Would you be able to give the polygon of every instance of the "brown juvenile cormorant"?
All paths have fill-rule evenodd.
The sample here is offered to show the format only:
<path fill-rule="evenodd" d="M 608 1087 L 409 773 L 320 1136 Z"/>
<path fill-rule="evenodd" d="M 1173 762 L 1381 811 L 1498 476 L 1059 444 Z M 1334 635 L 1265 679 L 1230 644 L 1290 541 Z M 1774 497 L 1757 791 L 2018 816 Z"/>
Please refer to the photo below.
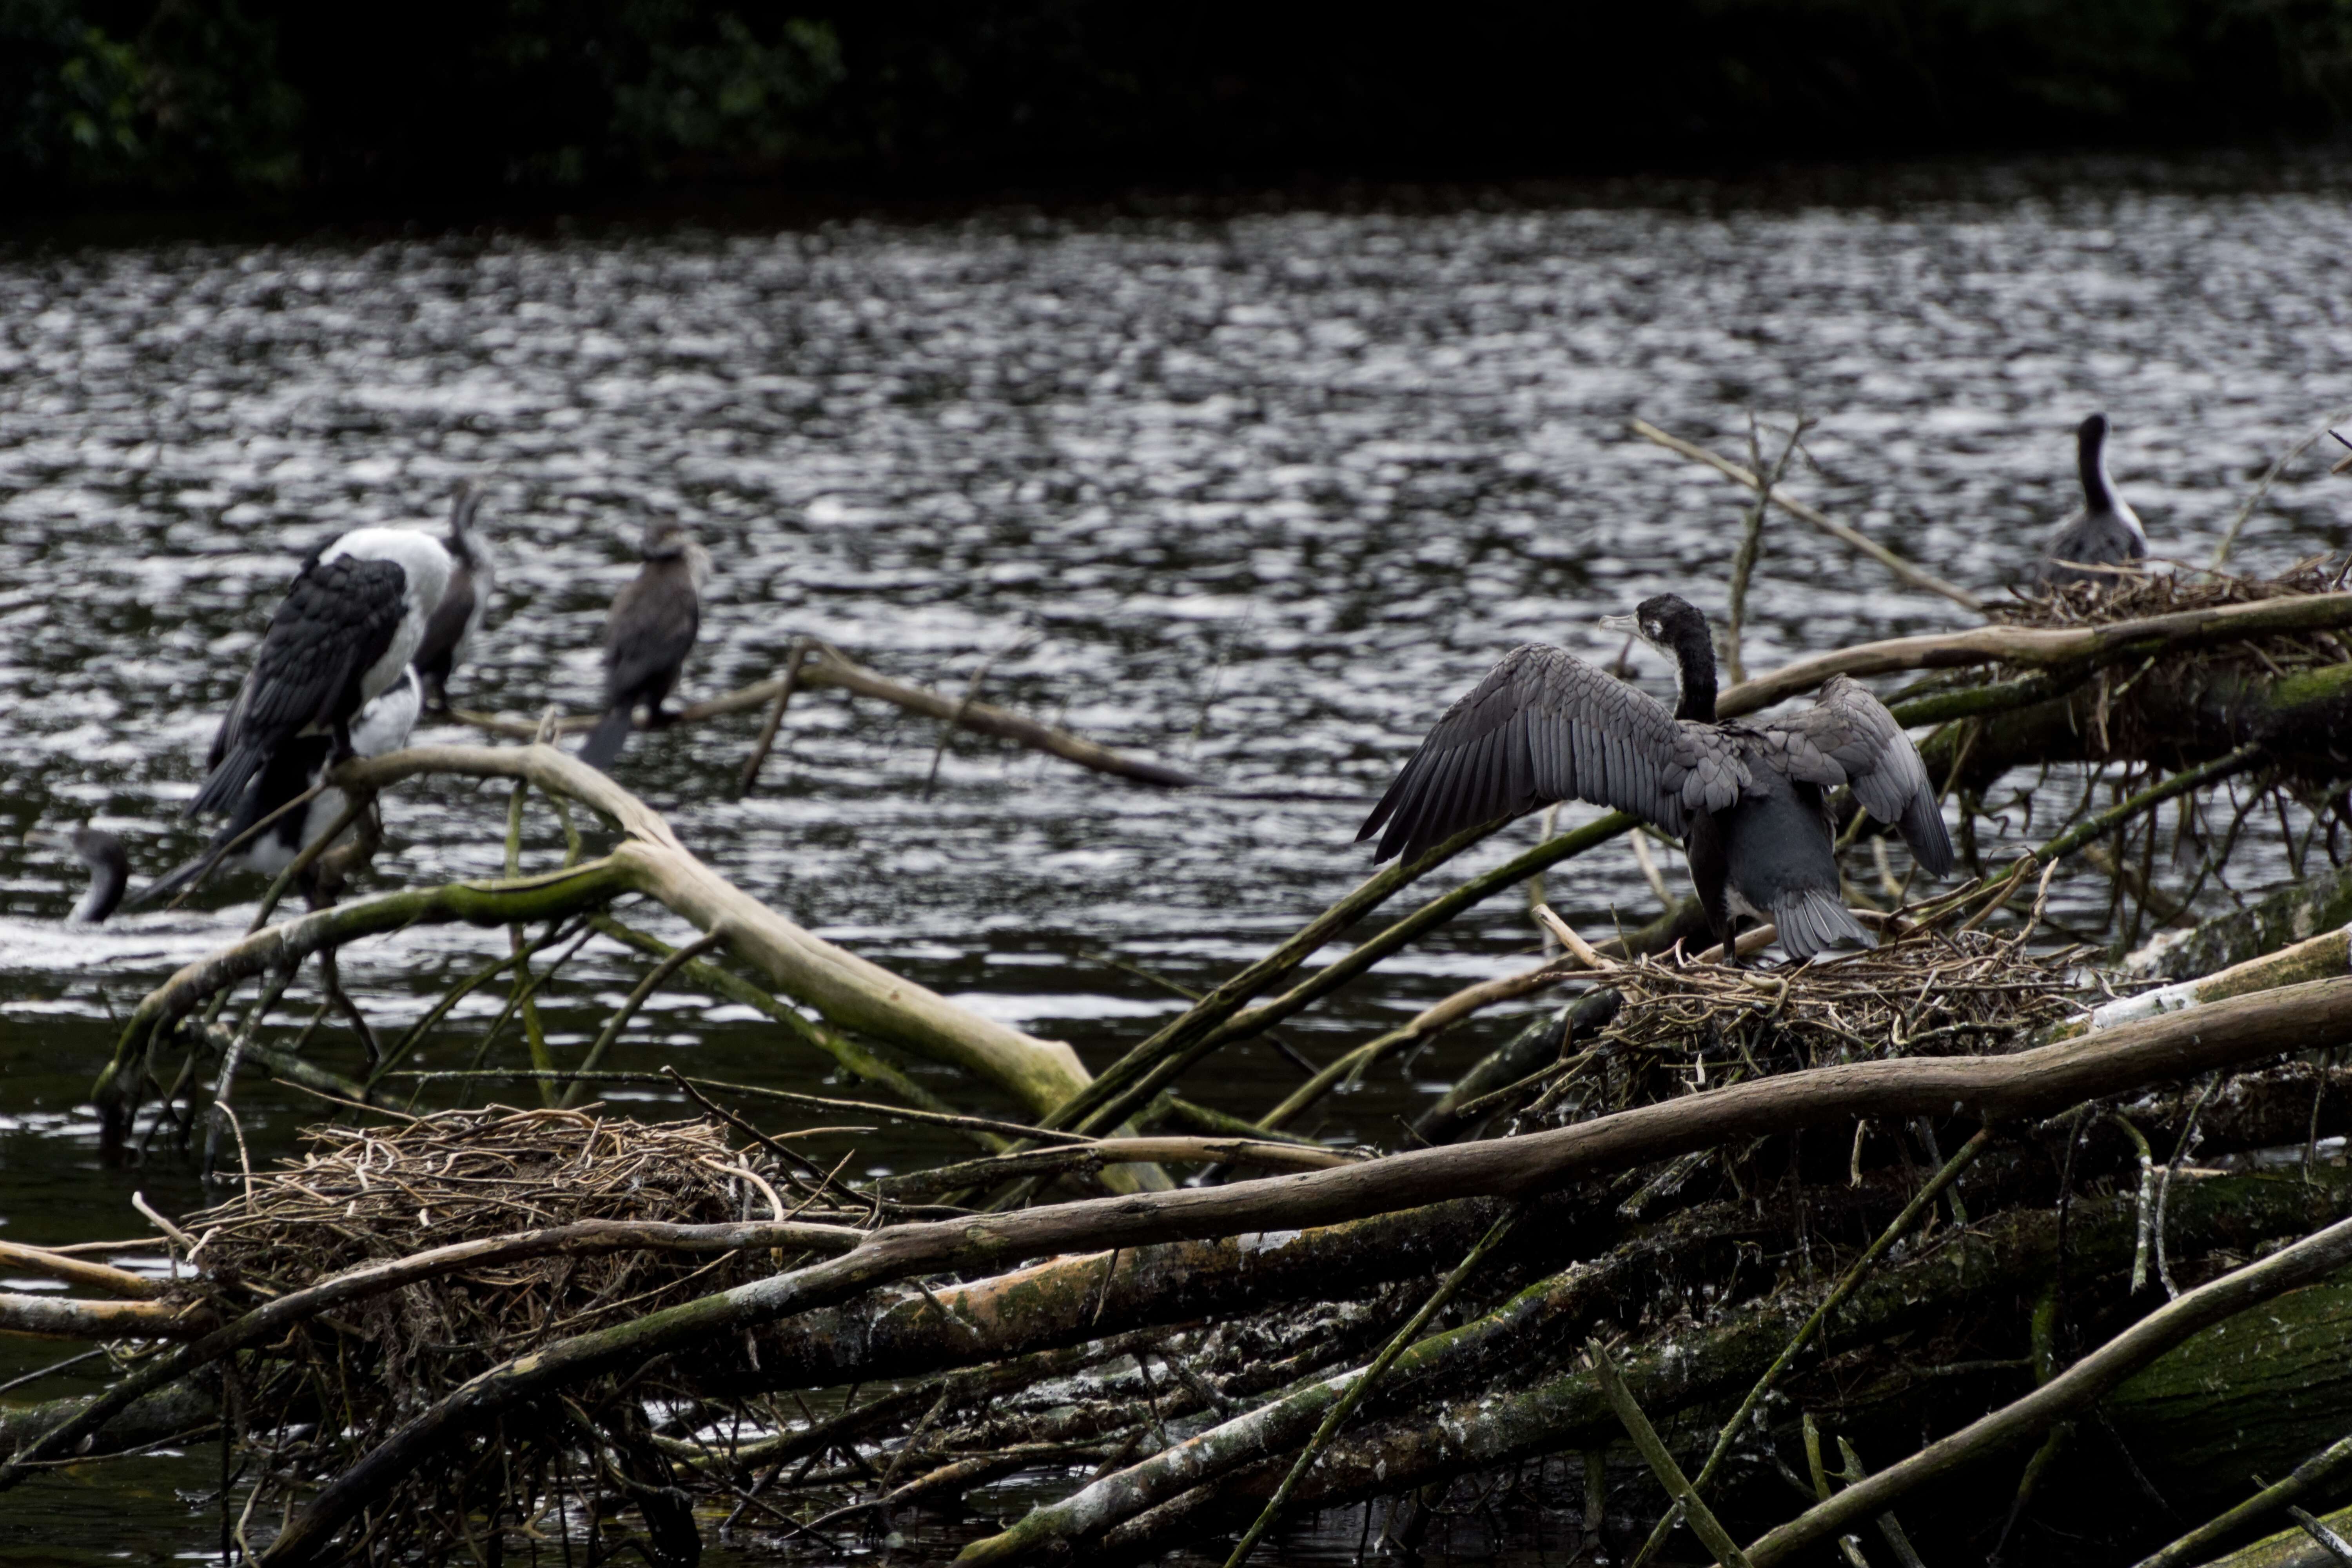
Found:
<path fill-rule="evenodd" d="M 471 529 L 482 493 L 471 484 L 460 484 L 454 502 L 446 547 L 454 563 L 446 592 L 429 619 L 412 661 L 423 681 L 425 704 L 429 711 L 445 712 L 448 710 L 447 683 L 455 668 L 463 664 L 482 625 L 496 582 L 496 563 L 487 542 Z"/>
<path fill-rule="evenodd" d="M 638 575 L 621 589 L 610 609 L 604 647 L 605 713 L 579 753 L 583 761 L 601 769 L 608 766 L 621 752 L 632 730 L 634 710 L 641 703 L 648 710 L 647 728 L 662 728 L 672 720 L 663 706 L 698 634 L 701 591 L 709 571 L 709 555 L 677 520 L 660 520 L 647 525 L 643 542 L 643 565 Z"/>

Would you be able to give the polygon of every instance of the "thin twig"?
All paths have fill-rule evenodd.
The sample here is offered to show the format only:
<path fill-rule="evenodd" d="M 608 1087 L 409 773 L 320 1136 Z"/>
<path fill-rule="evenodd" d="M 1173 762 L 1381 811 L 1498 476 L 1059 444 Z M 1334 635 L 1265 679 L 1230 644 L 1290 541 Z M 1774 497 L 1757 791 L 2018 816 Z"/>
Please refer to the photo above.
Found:
<path fill-rule="evenodd" d="M 1226 1560 L 1224 1568 L 1240 1568 L 1335 1433 L 1398 1357 L 1417 1339 L 1423 1328 L 1454 1296 L 1488 1254 L 1506 1237 L 1529 1206 L 1524 1200 L 1514 1204 L 1493 1226 L 1364 1371 L 1336 1401 L 1259 1516 Z"/>
<path fill-rule="evenodd" d="M 1589 1345 L 1594 1377 L 1633 1444 L 1703 1544 L 1727 1568 L 1750 1568 L 1748 1557 L 1705 1504 L 1635 1400 L 1603 1344 L 1597 1337 Z"/>

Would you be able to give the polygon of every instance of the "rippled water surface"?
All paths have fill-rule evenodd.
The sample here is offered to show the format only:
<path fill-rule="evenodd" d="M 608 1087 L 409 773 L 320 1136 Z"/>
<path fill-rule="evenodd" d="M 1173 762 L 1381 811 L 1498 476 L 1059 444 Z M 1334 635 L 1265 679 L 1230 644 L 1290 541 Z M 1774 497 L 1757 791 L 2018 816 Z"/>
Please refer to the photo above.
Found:
<path fill-rule="evenodd" d="M 841 222 L 792 232 L 0 249 L 0 1237 L 45 1242 L 138 1233 L 130 1191 L 183 1207 L 200 1197 L 180 1163 L 101 1170 L 84 1096 L 121 1015 L 163 974 L 241 930 L 257 889 L 234 883 L 198 900 L 245 905 L 65 929 L 80 871 L 18 836 L 91 817 L 125 834 L 142 877 L 179 861 L 199 839 L 178 817 L 216 719 L 299 554 L 358 523 L 436 525 L 458 479 L 484 481 L 503 586 L 460 700 L 519 714 L 594 700 L 601 619 L 648 514 L 689 519 L 718 560 L 688 699 L 764 679 L 795 633 L 824 637 L 894 676 L 959 690 L 985 662 L 984 695 L 1234 785 L 1223 795 L 1157 793 L 967 736 L 950 745 L 928 795 L 936 728 L 869 702 L 803 696 L 761 792 L 730 799 L 753 719 L 638 738 L 618 772 L 727 876 L 802 922 L 990 1015 L 1070 1042 L 1098 1067 L 1182 1003 L 1114 961 L 1200 989 L 1256 955 L 1364 874 L 1355 822 L 1434 713 L 1508 645 L 1537 637 L 1606 657 L 1594 618 L 1670 587 L 1720 615 L 1742 492 L 1627 434 L 1634 416 L 1741 455 L 1750 414 L 1819 418 L 1794 488 L 1941 574 L 1994 593 L 2074 500 L 2071 427 L 2094 407 L 2114 417 L 2116 474 L 2164 552 L 2200 561 L 2271 458 L 2352 397 L 2352 212 L 2343 193 L 2112 192 L 2089 176 L 2054 188 L 1835 208 L 1675 190 L 1657 205 L 1114 221 L 992 212 L 951 223 Z M 1962 614 L 1776 518 L 1751 603 L 1750 668 L 1854 639 L 1962 625 Z M 171 1492 L 205 1487 L 205 1458 L 96 1470 L 10 1501 L 41 1555 L 202 1551 L 215 1527 Z M 1519 900 L 1496 899 L 1287 1032 L 1320 1059 L 1473 979 L 1517 966 L 1533 943 Z M 660 997 L 614 1059 L 814 1088 L 827 1064 L 788 1054 L 742 1010 Z M 480 875 L 497 868 L 505 795 L 443 782 L 396 794 L 377 881 Z M 502 938 L 439 927 L 347 952 L 344 975 L 373 1012 L 398 1023 Z M 2257 570 L 2346 544 L 2352 488 L 2306 458 L 2246 525 L 2239 559 Z M 1511 1025 L 1500 1015 L 1328 1105 L 1323 1134 L 1376 1140 Z M 1655 911 L 1622 845 L 1550 872 L 1552 902 L 1591 925 Z M 575 1053 L 642 968 L 592 945 L 552 1025 Z M 1253 1047 L 1194 1087 L 1212 1102 L 1255 1116 L 1297 1082 L 1281 1058 Z M 280 1152 L 315 1105 L 261 1085 L 240 1095 L 257 1158 Z M 879 1134 L 861 1146 L 872 1167 L 939 1156 L 950 1145 Z M 430 1065 L 463 1065 L 488 1005 L 432 1047 Z M 1465 860 L 1488 866 L 1531 840 L 1530 823 Z M 46 1358 L 5 1346 L 0 1378 Z"/>

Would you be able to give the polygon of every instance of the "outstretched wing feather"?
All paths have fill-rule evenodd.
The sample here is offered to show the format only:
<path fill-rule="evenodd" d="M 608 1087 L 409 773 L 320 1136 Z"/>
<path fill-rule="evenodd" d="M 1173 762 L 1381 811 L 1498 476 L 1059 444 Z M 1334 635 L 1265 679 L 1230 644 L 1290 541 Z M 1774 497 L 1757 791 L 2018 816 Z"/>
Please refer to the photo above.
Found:
<path fill-rule="evenodd" d="M 1556 801 L 1576 798 L 1632 812 L 1674 834 L 1683 833 L 1689 809 L 1729 805 L 1738 789 L 1692 788 L 1693 773 L 1705 759 L 1706 730 L 1680 722 L 1658 701 L 1556 647 L 1527 644 L 1507 654 L 1475 689 L 1450 708 L 1397 776 L 1363 826 L 1360 838 L 1381 833 L 1381 856 L 1413 855 L 1465 828 Z"/>
<path fill-rule="evenodd" d="M 1951 870 L 1953 850 L 1932 783 L 1916 748 L 1892 713 L 1860 684 L 1841 674 L 1825 683 L 1812 706 L 1776 719 L 1762 727 L 1761 733 L 1780 769 L 1790 777 L 1827 789 L 1850 784 L 1858 802 L 1874 818 L 1896 826 L 1924 868 L 1939 877 Z"/>

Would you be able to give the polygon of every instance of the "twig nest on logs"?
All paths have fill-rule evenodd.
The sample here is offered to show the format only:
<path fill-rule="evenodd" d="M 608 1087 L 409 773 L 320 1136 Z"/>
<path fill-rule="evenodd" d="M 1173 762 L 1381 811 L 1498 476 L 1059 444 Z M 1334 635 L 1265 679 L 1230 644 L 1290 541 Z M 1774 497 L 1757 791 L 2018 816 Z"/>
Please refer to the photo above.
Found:
<path fill-rule="evenodd" d="M 394 1128 L 317 1128 L 302 1159 L 252 1176 L 245 1194 L 187 1219 L 198 1288 L 212 1294 L 224 1319 L 353 1268 L 484 1238 L 597 1220 L 715 1225 L 782 1218 L 782 1173 L 729 1147 L 723 1126 L 712 1120 L 647 1124 L 583 1110 L 490 1108 L 417 1117 Z M 772 1253 L 632 1249 L 571 1249 L 495 1259 L 362 1298 L 298 1323 L 236 1403 L 247 1415 L 247 1440 L 275 1455 L 278 1471 L 290 1476 L 341 1468 L 394 1426 L 477 1373 L 549 1341 L 620 1321 L 772 1271 Z"/>
<path fill-rule="evenodd" d="M 1971 931 L 1916 931 L 1872 951 L 1760 975 L 1751 969 L 1648 959 L 1617 967 L 1609 979 L 1626 999 L 1615 1020 L 1597 1039 L 1603 1049 L 1654 1068 L 1748 1076 L 1898 1056 L 1995 1054 L 2022 1046 L 2033 1033 L 2074 1013 L 2068 994 L 2079 988 L 2074 952 L 2032 954 L 2018 938 Z"/>
<path fill-rule="evenodd" d="M 2212 569 L 2182 566 L 2168 563 L 2118 567 L 2095 579 L 2035 586 L 2032 591 L 2019 590 L 2014 600 L 1988 605 L 1987 619 L 2018 626 L 2059 628 L 2102 625 L 2294 596 L 2329 593 L 2341 585 L 2335 581 L 2337 562 L 2331 556 L 2315 556 L 2270 578 L 2248 578 Z M 2324 633 L 2275 638 L 2288 647 L 2331 642 Z M 2319 662 L 2339 662 L 2344 655 L 2331 645 Z"/>

